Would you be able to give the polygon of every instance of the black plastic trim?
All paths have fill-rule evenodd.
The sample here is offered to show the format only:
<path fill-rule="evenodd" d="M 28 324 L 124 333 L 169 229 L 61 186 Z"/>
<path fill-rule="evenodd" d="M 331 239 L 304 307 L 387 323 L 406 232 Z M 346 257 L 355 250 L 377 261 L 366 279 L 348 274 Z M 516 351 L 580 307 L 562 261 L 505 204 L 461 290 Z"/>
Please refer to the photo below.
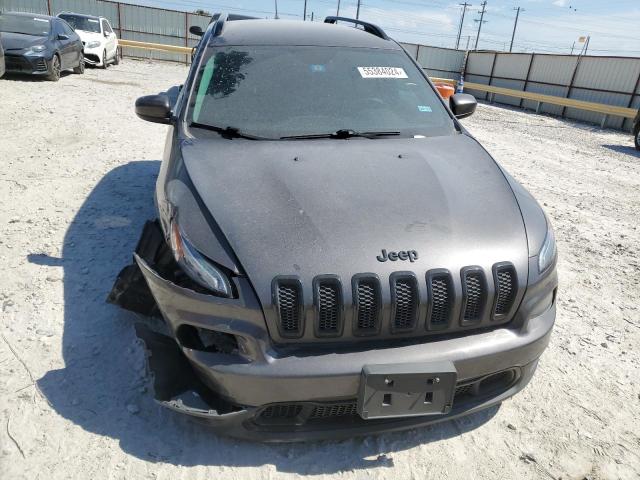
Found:
<path fill-rule="evenodd" d="M 430 331 L 445 330 L 449 329 L 451 325 L 451 321 L 456 300 L 456 296 L 453 281 L 453 277 L 448 269 L 439 268 L 430 270 L 425 275 L 427 285 L 428 297 L 428 303 L 427 314 L 425 324 L 425 328 Z M 433 281 L 434 280 L 439 278 L 445 278 L 447 283 L 448 303 L 448 317 L 446 323 L 432 325 L 431 320 L 434 306 Z"/>
<path fill-rule="evenodd" d="M 418 281 L 416 276 L 413 272 L 405 271 L 400 272 L 395 272 L 391 274 L 389 279 L 391 296 L 391 312 L 390 329 L 392 333 L 404 333 L 413 331 L 416 327 L 418 323 L 418 319 L 420 308 L 420 294 Z M 413 306 L 412 322 L 411 326 L 406 328 L 399 328 L 395 326 L 396 315 L 397 311 L 397 299 L 396 282 L 399 280 L 410 280 L 412 284 L 413 301 L 414 307 Z"/>
<path fill-rule="evenodd" d="M 371 336 L 380 334 L 381 324 L 382 298 L 381 284 L 378 275 L 371 273 L 364 273 L 362 274 L 357 274 L 352 277 L 353 309 L 353 319 L 352 330 L 354 336 Z M 375 323 L 373 328 L 367 329 L 358 328 L 359 301 L 358 296 L 358 285 L 364 281 L 372 281 L 375 290 L 374 295 L 377 303 Z"/>
<path fill-rule="evenodd" d="M 386 40 L 390 40 L 390 39 L 381 27 L 371 23 L 356 19 L 346 17 L 334 16 L 327 16 L 324 21 L 324 23 L 335 24 L 339 21 L 351 23 L 362 26 L 365 32 L 372 34 L 382 39 Z"/>
<path fill-rule="evenodd" d="M 344 321 L 344 297 L 342 283 L 339 276 L 335 275 L 318 275 L 313 280 L 314 313 L 314 332 L 317 337 L 339 337 L 343 335 Z M 335 287 L 337 292 L 337 297 L 336 301 L 338 306 L 338 325 L 335 331 L 328 332 L 320 330 L 320 308 L 319 290 L 322 285 L 331 285 Z"/>
<path fill-rule="evenodd" d="M 461 269 L 460 277 L 462 284 L 462 302 L 460 316 L 460 325 L 465 326 L 478 324 L 482 322 L 488 298 L 488 288 L 486 276 L 483 268 L 479 266 L 468 266 Z M 481 303 L 479 309 L 479 317 L 475 319 L 469 320 L 465 319 L 468 299 L 468 292 L 466 279 L 471 274 L 479 274 L 481 281 Z"/>
<path fill-rule="evenodd" d="M 295 276 L 277 276 L 272 282 L 272 301 L 276 311 L 276 317 L 278 330 L 281 337 L 290 339 L 302 337 L 305 329 L 305 314 L 304 316 L 305 306 L 303 296 L 303 289 L 302 284 L 299 278 Z M 282 321 L 278 291 L 279 286 L 290 286 L 295 288 L 297 293 L 298 309 L 298 328 L 295 332 L 282 330 Z"/>
<path fill-rule="evenodd" d="M 494 291 L 495 289 L 494 299 L 492 307 L 492 320 L 497 321 L 502 321 L 512 316 L 516 307 L 517 291 L 518 293 L 519 285 L 517 271 L 514 265 L 510 262 L 501 262 L 493 265 L 492 272 L 494 283 Z M 509 271 L 512 276 L 512 287 L 513 291 L 511 300 L 511 304 L 507 312 L 503 314 L 496 314 L 497 303 L 499 298 L 500 290 L 498 274 L 503 271 Z"/>

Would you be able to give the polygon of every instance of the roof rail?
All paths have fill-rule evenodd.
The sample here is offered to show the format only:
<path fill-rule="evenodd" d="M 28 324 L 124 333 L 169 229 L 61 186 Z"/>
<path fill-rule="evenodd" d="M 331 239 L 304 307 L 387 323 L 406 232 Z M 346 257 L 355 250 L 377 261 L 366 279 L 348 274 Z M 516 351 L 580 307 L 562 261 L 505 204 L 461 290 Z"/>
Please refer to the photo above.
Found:
<path fill-rule="evenodd" d="M 220 13 L 219 16 L 215 22 L 215 24 L 213 28 L 212 35 L 213 37 L 220 36 L 224 27 L 225 22 L 228 20 L 229 15 L 226 13 Z"/>
<path fill-rule="evenodd" d="M 332 16 L 327 16 L 324 21 L 324 23 L 335 24 L 340 21 L 351 23 L 362 26 L 366 32 L 374 35 L 382 39 L 386 40 L 390 40 L 382 28 L 374 24 L 360 20 L 346 17 Z"/>

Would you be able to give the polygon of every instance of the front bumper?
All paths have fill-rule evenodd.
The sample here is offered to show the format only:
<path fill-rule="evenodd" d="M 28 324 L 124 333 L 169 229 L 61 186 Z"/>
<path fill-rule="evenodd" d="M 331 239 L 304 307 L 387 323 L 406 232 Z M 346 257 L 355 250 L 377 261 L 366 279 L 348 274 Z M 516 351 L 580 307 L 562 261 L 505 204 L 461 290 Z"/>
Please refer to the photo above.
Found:
<path fill-rule="evenodd" d="M 98 47 L 92 48 L 84 47 L 84 59 L 87 64 L 95 66 L 103 66 L 102 57 L 103 59 L 104 46 L 100 45 Z"/>
<path fill-rule="evenodd" d="M 288 441 L 342 437 L 416 427 L 472 413 L 499 403 L 521 390 L 531 379 L 539 358 L 548 344 L 555 318 L 555 289 L 558 281 L 555 271 L 529 289 L 520 309 L 529 311 L 525 319 L 489 331 L 475 332 L 462 336 L 444 336 L 419 342 L 347 350 L 316 347 L 289 349 L 272 345 L 258 305 L 251 305 L 250 286 L 241 280 L 237 285 L 240 299 L 233 300 L 218 298 L 182 287 L 162 277 L 137 254 L 136 261 L 170 330 L 169 336 L 161 338 L 146 338 L 144 333 L 140 334 L 152 354 L 151 369 L 155 375 L 157 397 L 165 406 L 206 421 L 222 433 L 238 437 L 268 441 Z M 477 394 L 456 396 L 452 411 L 445 415 L 377 420 L 365 420 L 353 415 L 352 402 L 357 398 L 363 366 L 372 364 L 429 363 L 451 361 L 457 370 L 458 390 L 463 392 L 471 388 Z M 182 341 L 181 330 L 185 326 L 211 330 L 239 338 L 240 352 L 220 353 L 191 348 Z M 503 378 L 502 383 L 487 391 L 481 388 L 486 379 Z M 322 422 L 316 421 L 316 406 L 323 412 L 334 412 L 338 414 Z M 281 418 L 273 423 L 273 412 L 280 414 Z M 161 345 L 161 350 L 154 353 L 154 346 Z M 191 374 L 193 381 L 183 381 Z M 172 347 L 177 351 L 167 356 Z"/>
<path fill-rule="evenodd" d="M 14 55 L 5 53 L 5 62 L 6 72 L 11 73 L 18 73 L 38 75 L 46 75 L 49 73 L 51 60 L 43 56 L 37 55 Z"/>

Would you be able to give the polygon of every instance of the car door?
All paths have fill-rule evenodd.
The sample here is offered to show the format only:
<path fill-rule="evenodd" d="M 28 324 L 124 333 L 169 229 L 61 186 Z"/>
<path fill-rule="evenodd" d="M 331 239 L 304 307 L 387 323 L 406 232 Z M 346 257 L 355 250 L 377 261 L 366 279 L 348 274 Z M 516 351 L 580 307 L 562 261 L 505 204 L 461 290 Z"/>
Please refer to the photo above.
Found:
<path fill-rule="evenodd" d="M 108 21 L 105 19 L 101 19 L 102 25 L 103 34 L 106 40 L 107 59 L 111 60 L 111 59 L 115 58 L 116 54 L 117 45 L 116 36 Z"/>
<path fill-rule="evenodd" d="M 80 61 L 81 55 L 83 51 L 83 47 L 82 42 L 79 36 L 75 31 L 66 21 L 62 20 L 62 27 L 65 35 L 69 37 L 69 44 L 68 61 L 71 63 L 68 63 L 68 67 L 74 67 L 78 66 Z"/>
<path fill-rule="evenodd" d="M 55 41 L 58 46 L 58 51 L 60 55 L 61 67 L 63 69 L 67 69 L 74 65 L 75 60 L 74 58 L 74 45 L 73 36 L 66 32 L 64 28 L 65 22 L 59 19 L 53 19 L 53 29 L 55 36 Z"/>

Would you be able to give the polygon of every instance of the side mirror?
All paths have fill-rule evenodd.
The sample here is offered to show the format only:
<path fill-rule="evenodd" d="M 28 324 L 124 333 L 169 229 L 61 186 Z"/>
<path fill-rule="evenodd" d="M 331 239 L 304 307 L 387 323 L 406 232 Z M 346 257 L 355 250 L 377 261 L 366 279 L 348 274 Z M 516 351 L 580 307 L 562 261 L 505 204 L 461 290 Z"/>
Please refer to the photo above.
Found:
<path fill-rule="evenodd" d="M 201 27 L 196 25 L 192 25 L 189 29 L 189 31 L 192 35 L 201 37 L 204 33 Z"/>
<path fill-rule="evenodd" d="M 475 112 L 477 105 L 477 101 L 474 96 L 469 94 L 465 94 L 459 93 L 460 94 L 455 94 L 450 97 L 450 107 L 456 118 L 460 119 L 465 118 L 471 116 Z"/>
<path fill-rule="evenodd" d="M 167 124 L 171 124 L 171 105 L 169 97 L 163 94 L 159 94 L 157 95 L 149 95 L 138 98 L 135 103 L 135 111 L 137 116 L 143 120 L 155 123 Z"/>
<path fill-rule="evenodd" d="M 69 36 L 65 34 L 59 34 L 57 38 L 59 39 L 57 40 L 69 40 Z"/>

